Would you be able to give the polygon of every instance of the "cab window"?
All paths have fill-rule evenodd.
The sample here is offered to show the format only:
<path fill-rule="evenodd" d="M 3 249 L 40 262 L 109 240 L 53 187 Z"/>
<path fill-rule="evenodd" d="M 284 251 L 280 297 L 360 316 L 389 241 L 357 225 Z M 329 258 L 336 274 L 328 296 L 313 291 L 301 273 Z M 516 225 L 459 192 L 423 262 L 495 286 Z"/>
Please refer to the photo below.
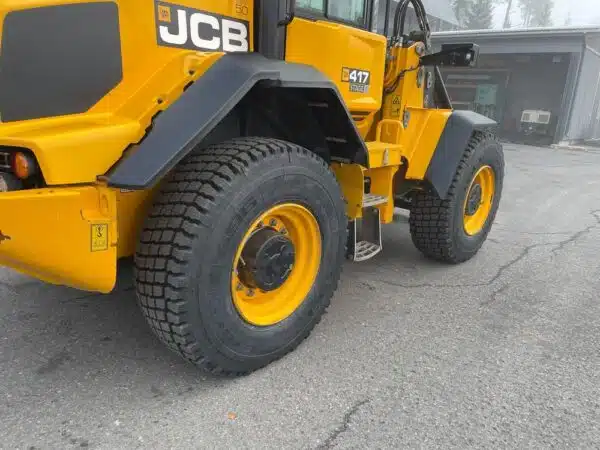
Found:
<path fill-rule="evenodd" d="M 296 0 L 296 7 L 302 9 L 309 11 L 307 12 L 312 12 L 323 15 L 325 11 L 325 0 Z"/>
<path fill-rule="evenodd" d="M 367 26 L 368 0 L 296 0 L 296 6 L 299 11 L 299 16 L 315 17 L 319 17 L 351 24 L 358 27 L 364 28 Z"/>
<path fill-rule="evenodd" d="M 347 22 L 351 22 L 361 26 L 366 23 L 366 0 L 337 0 L 329 3 L 329 9 L 328 13 L 329 17 L 340 19 Z"/>

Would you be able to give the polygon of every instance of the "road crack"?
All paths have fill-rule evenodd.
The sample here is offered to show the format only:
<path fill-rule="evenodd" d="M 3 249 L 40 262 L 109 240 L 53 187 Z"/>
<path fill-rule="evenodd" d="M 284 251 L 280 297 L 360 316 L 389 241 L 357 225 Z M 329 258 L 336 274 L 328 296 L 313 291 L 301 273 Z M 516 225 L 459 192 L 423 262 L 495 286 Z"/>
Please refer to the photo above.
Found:
<path fill-rule="evenodd" d="M 358 411 L 361 407 L 371 400 L 367 399 L 356 403 L 347 411 L 343 418 L 342 424 L 334 429 L 329 435 L 323 443 L 316 449 L 321 450 L 330 449 L 334 447 L 335 442 L 341 434 L 345 433 L 348 429 L 351 421 L 353 417 Z"/>
<path fill-rule="evenodd" d="M 505 264 L 499 267 L 494 276 L 487 281 L 479 283 L 462 283 L 458 284 L 434 283 L 426 283 L 412 284 L 400 283 L 384 279 L 377 279 L 371 280 L 385 284 L 406 289 L 433 288 L 460 288 L 467 287 L 471 288 L 482 287 L 488 287 L 493 285 L 502 278 L 505 273 L 526 258 L 532 250 L 539 248 L 550 246 L 555 246 L 551 252 L 555 255 L 562 250 L 570 243 L 574 242 L 589 233 L 594 229 L 600 226 L 600 210 L 594 210 L 589 213 L 595 218 L 596 223 L 591 225 L 580 231 L 574 233 L 565 239 L 558 242 L 540 243 L 529 245 L 523 248 L 517 256 Z M 492 300 L 487 303 L 493 302 L 497 296 L 506 290 L 510 285 L 506 283 L 492 294 Z M 551 233 L 547 235 L 555 235 Z"/>
<path fill-rule="evenodd" d="M 589 213 L 596 219 L 596 223 L 589 226 L 587 228 L 576 233 L 567 239 L 559 243 L 558 247 L 553 250 L 553 255 L 555 256 L 561 251 L 568 245 L 576 241 L 582 237 L 590 233 L 594 229 L 600 226 L 600 210 L 594 210 Z"/>
<path fill-rule="evenodd" d="M 505 283 L 500 287 L 494 290 L 491 295 L 489 300 L 488 300 L 481 302 L 481 306 L 486 306 L 496 302 L 499 298 L 499 296 L 508 290 L 510 286 L 508 286 L 510 285 Z"/>

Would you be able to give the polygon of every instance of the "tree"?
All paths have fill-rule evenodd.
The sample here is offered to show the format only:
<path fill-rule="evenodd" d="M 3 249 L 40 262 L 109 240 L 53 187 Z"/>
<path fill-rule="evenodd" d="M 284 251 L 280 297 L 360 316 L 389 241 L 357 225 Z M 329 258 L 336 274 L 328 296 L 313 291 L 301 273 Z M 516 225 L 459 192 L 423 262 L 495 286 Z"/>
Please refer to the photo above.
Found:
<path fill-rule="evenodd" d="M 503 28 L 510 28 L 511 26 L 511 20 L 510 18 L 512 10 L 513 0 L 506 0 L 507 5 L 506 10 L 505 17 L 503 23 Z"/>
<path fill-rule="evenodd" d="M 566 26 L 567 27 L 572 25 L 572 14 L 569 10 L 569 12 L 566 18 L 565 17 L 564 26 Z"/>
<path fill-rule="evenodd" d="M 523 21 L 525 27 L 538 26 L 550 26 L 552 23 L 552 12 L 554 5 L 553 0 L 519 0 L 519 4 Z"/>
<path fill-rule="evenodd" d="M 493 0 L 474 0 L 467 14 L 466 25 L 468 29 L 488 29 L 492 28 L 493 22 Z"/>
<path fill-rule="evenodd" d="M 545 2 L 541 2 L 535 7 L 533 12 L 531 21 L 531 25 L 535 27 L 549 27 L 553 25 L 552 16 L 553 4 L 552 0 L 549 0 Z"/>
<path fill-rule="evenodd" d="M 460 27 L 462 28 L 466 27 L 468 14 L 472 4 L 473 0 L 452 0 L 452 6 L 454 11 Z"/>

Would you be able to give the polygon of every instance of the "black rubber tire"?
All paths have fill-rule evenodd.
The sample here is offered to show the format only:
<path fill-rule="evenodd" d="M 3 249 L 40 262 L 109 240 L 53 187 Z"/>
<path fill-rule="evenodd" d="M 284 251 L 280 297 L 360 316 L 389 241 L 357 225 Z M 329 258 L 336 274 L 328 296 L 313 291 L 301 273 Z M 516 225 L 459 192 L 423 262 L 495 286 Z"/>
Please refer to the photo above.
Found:
<path fill-rule="evenodd" d="M 260 138 L 240 138 L 196 151 L 179 164 L 159 192 L 144 226 L 135 256 L 135 272 L 138 300 L 146 319 L 157 336 L 170 348 L 205 371 L 235 375 L 247 374 L 265 366 L 294 350 L 310 333 L 326 310 L 337 287 L 344 259 L 347 236 L 347 219 L 341 190 L 327 163 L 311 152 L 296 145 L 277 140 Z M 230 275 L 235 253 L 239 243 L 254 220 L 268 208 L 283 202 L 299 203 L 310 209 L 320 226 L 323 244 L 320 270 L 312 289 L 303 303 L 290 317 L 275 325 L 267 327 L 256 327 L 243 320 L 234 305 L 230 290 Z"/>
<path fill-rule="evenodd" d="M 415 246 L 428 258 L 446 263 L 457 264 L 470 260 L 477 254 L 486 240 L 494 222 L 499 207 L 503 187 L 505 166 L 502 146 L 494 135 L 476 131 L 465 150 L 452 182 L 447 198 L 443 200 L 432 190 L 425 190 L 414 193 L 409 222 L 412 239 Z M 487 164 L 495 171 L 495 194 L 490 213 L 481 232 L 471 237 L 464 231 L 463 214 L 463 205 L 472 179 L 479 169 Z"/>

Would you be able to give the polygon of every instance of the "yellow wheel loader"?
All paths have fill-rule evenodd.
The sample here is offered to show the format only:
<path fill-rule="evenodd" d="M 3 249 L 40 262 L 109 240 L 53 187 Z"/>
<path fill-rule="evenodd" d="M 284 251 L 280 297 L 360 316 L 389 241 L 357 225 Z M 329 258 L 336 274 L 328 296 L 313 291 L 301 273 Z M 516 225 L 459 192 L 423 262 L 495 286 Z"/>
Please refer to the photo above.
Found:
<path fill-rule="evenodd" d="M 469 260 L 480 250 L 494 222 L 502 192 L 504 169 L 502 147 L 494 136 L 496 122 L 472 112 L 454 111 L 440 74 L 440 66 L 474 66 L 478 57 L 477 45 L 444 45 L 437 54 L 432 49 L 427 15 L 420 0 L 2 0 L 0 10 L 0 264 L 47 282 L 105 294 L 114 290 L 119 259 L 133 259 L 138 303 L 152 330 L 170 348 L 205 371 L 243 375 L 265 366 L 298 347 L 320 320 L 336 289 L 344 260 L 366 261 L 382 250 L 381 225 L 393 223 L 395 208 L 408 209 L 413 243 L 427 257 L 453 264 Z M 405 30 L 408 14 L 417 16 L 418 30 Z"/>

